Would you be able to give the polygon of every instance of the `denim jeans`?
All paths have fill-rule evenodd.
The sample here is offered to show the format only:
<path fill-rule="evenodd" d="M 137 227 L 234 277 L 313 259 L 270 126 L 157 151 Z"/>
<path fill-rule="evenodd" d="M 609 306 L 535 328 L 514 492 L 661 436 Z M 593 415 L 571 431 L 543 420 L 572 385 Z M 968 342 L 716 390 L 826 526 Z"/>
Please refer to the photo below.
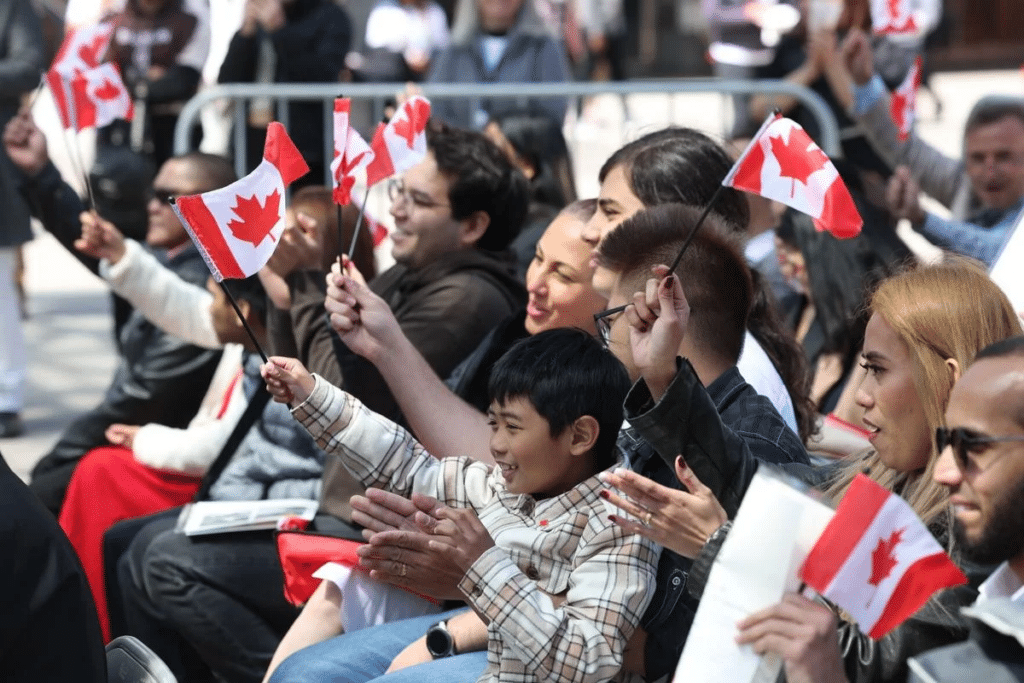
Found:
<path fill-rule="evenodd" d="M 426 681 L 443 681 L 447 683 L 474 683 L 487 667 L 487 651 L 462 654 L 436 660 L 388 674 L 384 673 L 392 661 L 405 647 L 423 636 L 431 625 L 467 610 L 462 608 L 454 611 L 398 621 L 345 634 L 300 650 L 281 663 L 270 679 L 270 683 L 366 683 L 422 683 Z"/>
<path fill-rule="evenodd" d="M 271 532 L 244 532 L 193 538 L 173 531 L 174 519 L 154 520 L 140 532 L 119 565 L 119 576 L 129 632 L 146 642 L 170 665 L 180 680 L 194 680 L 182 655 L 178 637 L 184 640 L 219 679 L 242 683 L 261 681 L 275 649 L 299 612 L 283 598 L 283 577 Z"/>

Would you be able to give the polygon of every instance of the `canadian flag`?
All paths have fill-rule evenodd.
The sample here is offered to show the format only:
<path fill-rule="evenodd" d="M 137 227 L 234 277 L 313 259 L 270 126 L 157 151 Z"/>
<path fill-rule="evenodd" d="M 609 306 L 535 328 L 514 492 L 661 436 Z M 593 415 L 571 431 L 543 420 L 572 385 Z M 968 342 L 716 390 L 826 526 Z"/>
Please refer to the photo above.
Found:
<path fill-rule="evenodd" d="M 69 33 L 62 43 L 46 76 L 49 87 L 58 109 L 64 128 L 82 129 L 74 126 L 74 94 L 73 83 L 80 74 L 99 66 L 108 49 L 114 29 L 113 22 L 104 22 L 91 26 L 80 28 Z"/>
<path fill-rule="evenodd" d="M 864 633 L 875 639 L 880 638 L 913 614 L 939 589 L 966 583 L 967 579 L 946 554 L 906 501 L 885 489 L 863 474 L 858 474 L 829 523 L 805 560 L 799 574 L 803 581 L 851 615 Z"/>
<path fill-rule="evenodd" d="M 350 126 L 350 98 L 336 98 L 334 104 L 334 157 L 331 163 L 334 202 L 340 205 L 348 204 L 351 200 L 351 189 L 355 182 L 355 174 L 370 164 L 375 156 L 374 152 L 357 131 Z"/>
<path fill-rule="evenodd" d="M 76 113 L 77 131 L 89 127 L 103 127 L 117 119 L 132 120 L 134 113 L 133 101 L 124 84 L 119 68 L 113 63 L 108 62 L 80 74 L 72 83 Z"/>
<path fill-rule="evenodd" d="M 244 278 L 256 273 L 269 260 L 285 227 L 285 187 L 310 170 L 280 122 L 272 122 L 268 127 L 263 161 L 252 173 L 226 187 L 199 195 L 180 197 L 175 203 L 174 208 L 205 260 L 216 280 Z"/>
<path fill-rule="evenodd" d="M 827 230 L 838 238 L 850 238 L 860 233 L 863 222 L 848 191 L 831 161 L 798 124 L 776 113 L 769 116 L 757 134 L 723 181 L 723 185 L 751 192 L 782 203 L 811 216 L 818 231 Z"/>
<path fill-rule="evenodd" d="M 379 124 L 370 143 L 375 156 L 367 168 L 367 184 L 372 185 L 395 174 L 403 171 L 419 163 L 427 153 L 426 128 L 431 112 L 430 101 L 420 96 L 415 96 L 406 101 L 386 125 Z"/>
<path fill-rule="evenodd" d="M 104 22 L 91 26 L 83 27 L 73 31 L 66 36 L 54 59 L 51 68 L 70 77 L 86 70 L 99 66 L 107 52 L 114 29 L 113 22 Z"/>
<path fill-rule="evenodd" d="M 914 0 L 871 0 L 872 29 L 874 33 L 894 36 L 909 35 L 917 35 L 920 31 L 912 6 Z"/>
<path fill-rule="evenodd" d="M 890 102 L 890 107 L 892 118 L 899 131 L 898 136 L 901 141 L 907 140 L 913 127 L 915 118 L 916 100 L 917 93 L 920 86 L 922 69 L 922 59 L 919 55 L 913 63 L 912 67 L 903 81 L 892 94 Z"/>

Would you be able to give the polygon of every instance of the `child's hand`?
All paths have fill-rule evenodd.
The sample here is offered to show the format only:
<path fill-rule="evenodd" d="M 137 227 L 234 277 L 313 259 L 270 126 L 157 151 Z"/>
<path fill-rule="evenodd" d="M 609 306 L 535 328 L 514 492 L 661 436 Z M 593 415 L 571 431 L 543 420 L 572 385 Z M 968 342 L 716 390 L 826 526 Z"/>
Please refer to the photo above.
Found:
<path fill-rule="evenodd" d="M 472 566 L 481 555 L 495 544 L 488 532 L 472 509 L 443 507 L 433 514 L 440 520 L 433 527 L 432 533 L 435 538 L 430 541 L 429 548 L 444 556 L 464 573 Z M 424 515 L 417 515 L 418 523 Z"/>
<path fill-rule="evenodd" d="M 636 292 L 633 304 L 627 307 L 624 313 L 630 326 L 630 341 L 634 362 L 647 383 L 653 397 L 658 400 L 676 373 L 675 359 L 688 326 L 690 309 L 678 277 L 670 276 L 666 266 L 657 266 L 653 269 L 657 278 L 648 279 L 645 292 Z"/>
<path fill-rule="evenodd" d="M 301 403 L 307 399 L 312 392 L 315 382 L 313 376 L 309 373 L 301 362 L 294 358 L 276 357 L 271 357 L 267 363 L 260 367 L 261 375 L 267 383 L 267 388 L 275 401 L 288 404 L 295 403 Z"/>

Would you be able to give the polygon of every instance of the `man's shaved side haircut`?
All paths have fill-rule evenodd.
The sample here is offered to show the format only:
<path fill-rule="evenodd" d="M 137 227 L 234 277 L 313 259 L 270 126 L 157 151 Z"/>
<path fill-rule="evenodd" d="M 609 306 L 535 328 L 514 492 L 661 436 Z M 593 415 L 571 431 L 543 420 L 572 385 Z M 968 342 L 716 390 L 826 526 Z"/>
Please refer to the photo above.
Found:
<path fill-rule="evenodd" d="M 713 213 L 708 215 L 675 270 L 691 309 L 687 335 L 704 351 L 735 364 L 742 350 L 753 293 L 751 275 L 734 231 Z M 647 278 L 653 277 L 651 270 L 656 265 L 670 265 L 702 213 L 701 209 L 679 204 L 665 204 L 638 213 L 615 228 L 602 241 L 599 248 L 602 265 L 619 274 L 619 287 L 643 292 Z"/>
<path fill-rule="evenodd" d="M 191 152 L 173 158 L 188 164 L 191 170 L 202 181 L 203 192 L 219 189 L 235 182 L 238 178 L 230 161 L 223 156 L 200 152 Z"/>

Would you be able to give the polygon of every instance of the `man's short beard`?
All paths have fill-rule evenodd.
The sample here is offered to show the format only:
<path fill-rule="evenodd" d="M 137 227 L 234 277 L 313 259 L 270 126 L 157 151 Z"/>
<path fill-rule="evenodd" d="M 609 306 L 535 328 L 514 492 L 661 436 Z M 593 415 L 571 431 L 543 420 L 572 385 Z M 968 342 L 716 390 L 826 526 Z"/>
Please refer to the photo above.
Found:
<path fill-rule="evenodd" d="M 976 542 L 970 542 L 965 538 L 963 526 L 958 520 L 954 520 L 954 531 L 956 542 L 960 551 L 966 559 L 981 564 L 997 564 L 1018 556 L 1024 551 L 1024 478 L 1022 478 L 1013 489 L 1007 492 L 994 505 L 992 517 L 982 531 L 981 537 Z"/>

